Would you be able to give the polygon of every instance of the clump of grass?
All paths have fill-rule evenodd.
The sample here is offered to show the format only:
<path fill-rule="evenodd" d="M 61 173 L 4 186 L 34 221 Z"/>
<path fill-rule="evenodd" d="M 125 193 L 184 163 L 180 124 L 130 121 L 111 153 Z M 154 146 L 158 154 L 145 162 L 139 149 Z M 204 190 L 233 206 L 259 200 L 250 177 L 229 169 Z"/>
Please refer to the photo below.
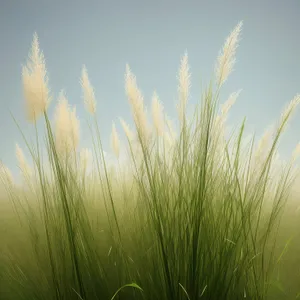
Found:
<path fill-rule="evenodd" d="M 131 130 L 124 120 L 119 119 L 127 137 L 127 146 L 122 148 L 115 123 L 112 128 L 111 144 L 118 163 L 113 169 L 109 168 L 104 153 L 97 118 L 95 94 L 84 65 L 80 81 L 85 105 L 93 120 L 94 127 L 89 121 L 93 143 L 93 169 L 87 169 L 89 153 L 86 149 L 78 149 L 79 137 L 79 123 L 75 109 L 71 110 L 64 94 L 60 93 L 54 125 L 50 122 L 47 110 L 50 100 L 45 63 L 35 34 L 28 66 L 23 68 L 23 84 L 29 120 L 33 122 L 36 130 L 36 144 L 31 146 L 23 136 L 34 163 L 32 175 L 28 176 L 29 172 L 21 149 L 17 146 L 17 156 L 29 189 L 19 191 L 5 167 L 1 166 L 1 178 L 19 216 L 20 226 L 17 231 L 20 235 L 12 242 L 6 241 L 0 261 L 2 267 L 1 279 L 5 284 L 3 299 L 175 299 L 266 299 L 274 266 L 274 240 L 291 182 L 294 159 L 273 176 L 273 165 L 279 139 L 300 100 L 298 95 L 288 105 L 271 135 L 264 137 L 257 147 L 253 138 L 249 146 L 243 144 L 245 121 L 228 140 L 223 131 L 228 113 L 241 91 L 231 94 L 218 114 L 220 89 L 233 69 L 242 23 L 239 23 L 228 37 L 216 63 L 215 78 L 203 92 L 201 102 L 196 108 L 192 119 L 187 118 L 186 110 L 191 82 L 187 53 L 182 57 L 178 77 L 178 115 L 180 123 L 178 136 L 165 112 L 156 91 L 152 100 L 152 116 L 154 127 L 150 126 L 142 94 L 130 66 L 126 65 L 125 86 L 135 125 L 135 131 Z M 49 170 L 45 170 L 36 123 L 42 115 L 46 130 L 45 141 Z M 120 153 L 125 148 L 127 156 L 125 164 L 120 162 Z M 269 140 L 268 145 L 262 156 L 261 147 Z M 22 206 L 25 198 L 28 205 Z"/>

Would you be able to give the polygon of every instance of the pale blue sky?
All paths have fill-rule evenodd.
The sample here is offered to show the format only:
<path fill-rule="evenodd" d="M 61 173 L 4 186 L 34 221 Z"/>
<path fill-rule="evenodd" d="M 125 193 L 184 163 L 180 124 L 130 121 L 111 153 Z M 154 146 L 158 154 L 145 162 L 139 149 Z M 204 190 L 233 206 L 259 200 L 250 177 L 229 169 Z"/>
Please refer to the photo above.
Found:
<path fill-rule="evenodd" d="M 1 42 L 0 69 L 0 158 L 13 172 L 17 171 L 15 156 L 15 142 L 19 142 L 24 149 L 24 143 L 9 113 L 9 108 L 19 122 L 27 137 L 33 133 L 32 126 L 26 122 L 24 115 L 24 102 L 21 83 L 21 66 L 26 62 L 34 31 L 38 34 L 41 48 L 44 53 L 49 74 L 49 82 L 53 98 L 49 111 L 51 118 L 59 91 L 64 87 L 69 102 L 76 105 L 78 114 L 82 124 L 81 146 L 91 147 L 86 125 L 84 119 L 88 116 L 84 109 L 82 102 L 79 80 L 82 65 L 86 64 L 91 82 L 94 86 L 98 104 L 98 113 L 105 149 L 109 150 L 109 139 L 112 121 L 117 121 L 120 115 L 131 124 L 130 110 L 124 91 L 124 78 L 125 64 L 129 63 L 148 104 L 155 88 L 170 117 L 176 117 L 174 105 L 177 94 L 177 84 L 176 77 L 181 57 L 187 48 L 192 75 L 192 85 L 190 102 L 194 104 L 200 100 L 200 81 L 207 82 L 212 74 L 217 56 L 227 36 L 240 20 L 244 22 L 241 41 L 237 54 L 237 62 L 234 72 L 224 86 L 221 98 L 222 103 L 230 93 L 242 88 L 242 92 L 230 115 L 229 122 L 235 126 L 246 115 L 249 130 L 256 129 L 259 133 L 278 117 L 284 105 L 300 91 L 300 34 L 300 1 L 284 1 L 280 0 L 256 1 L 188 1 L 169 0 L 153 1 L 126 0 L 121 1 L 33 0 L 2 0 L 0 6 L 0 38 Z M 283 153 L 288 153 L 300 139 L 300 110 L 285 136 L 282 149 Z M 122 129 L 117 122 L 117 129 Z"/>

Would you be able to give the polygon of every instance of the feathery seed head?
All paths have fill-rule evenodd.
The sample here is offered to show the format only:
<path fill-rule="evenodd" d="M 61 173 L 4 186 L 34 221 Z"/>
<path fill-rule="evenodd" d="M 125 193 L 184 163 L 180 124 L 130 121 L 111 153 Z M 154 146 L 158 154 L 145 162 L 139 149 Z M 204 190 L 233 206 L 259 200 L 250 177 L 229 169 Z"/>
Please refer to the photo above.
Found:
<path fill-rule="evenodd" d="M 241 90 L 238 91 L 231 94 L 230 95 L 227 101 L 222 105 L 221 110 L 221 114 L 225 116 L 226 116 L 231 108 L 235 103 L 238 97 L 241 92 Z"/>
<path fill-rule="evenodd" d="M 284 110 L 281 116 L 279 127 L 282 127 L 282 131 L 286 125 L 289 119 L 292 115 L 295 110 L 299 104 L 300 102 L 300 94 L 298 94 L 291 100 Z"/>
<path fill-rule="evenodd" d="M 152 100 L 152 116 L 154 124 L 154 125 L 157 135 L 163 135 L 164 129 L 163 110 L 163 106 L 160 102 L 157 94 L 154 92 Z"/>
<path fill-rule="evenodd" d="M 36 122 L 39 116 L 46 111 L 50 101 L 49 95 L 48 80 L 45 63 L 44 56 L 39 47 L 38 37 L 35 32 L 33 39 L 31 53 L 28 58 L 27 65 L 22 67 L 22 72 L 23 90 L 26 103 L 27 117 L 30 122 Z"/>
<path fill-rule="evenodd" d="M 266 154 L 270 148 L 270 146 L 274 132 L 274 128 L 272 127 L 269 128 L 269 129 L 265 131 L 264 135 L 262 137 L 258 142 L 258 144 L 254 156 L 257 162 L 259 162 L 263 160 Z"/>
<path fill-rule="evenodd" d="M 189 69 L 188 60 L 188 56 L 187 51 L 182 58 L 181 61 L 178 77 L 179 85 L 178 89 L 179 95 L 179 104 L 177 107 L 180 121 L 183 122 L 183 120 L 185 116 L 186 111 L 186 107 L 189 95 L 189 91 L 191 84 Z"/>
<path fill-rule="evenodd" d="M 82 74 L 81 79 L 80 81 L 83 92 L 83 97 L 84 101 L 87 111 L 93 115 L 96 111 L 96 104 L 93 86 L 91 84 L 89 80 L 87 70 L 85 66 L 83 66 L 82 70 Z"/>
<path fill-rule="evenodd" d="M 242 20 L 234 29 L 231 33 L 226 40 L 224 45 L 222 51 L 219 56 L 218 59 L 215 72 L 216 72 L 216 78 L 218 87 L 221 87 L 227 79 L 228 77 L 232 71 L 236 60 L 235 57 L 236 50 L 238 45 L 239 37 L 243 22 L 242 24 Z"/>
<path fill-rule="evenodd" d="M 13 183 L 13 178 L 12 174 L 8 168 L 4 165 L 2 161 L 0 161 L 0 179 L 3 183 L 5 185 L 12 185 Z"/>
<path fill-rule="evenodd" d="M 226 101 L 221 107 L 221 114 L 216 116 L 214 124 L 215 124 L 215 129 L 217 132 L 219 131 L 224 133 L 224 127 L 227 119 L 228 113 L 236 101 L 241 91 L 240 89 L 239 91 L 232 93 L 231 93 L 229 97 Z"/>
<path fill-rule="evenodd" d="M 111 146 L 117 158 L 119 158 L 120 146 L 120 144 L 118 135 L 114 122 L 112 126 L 111 142 Z"/>
<path fill-rule="evenodd" d="M 127 137 L 129 141 L 129 142 L 133 141 L 134 138 L 134 134 L 131 130 L 128 124 L 121 118 L 119 118 L 120 122 Z"/>
<path fill-rule="evenodd" d="M 25 178 L 29 177 L 31 174 L 31 170 L 25 158 L 24 154 L 22 150 L 18 144 L 16 144 L 16 156 L 18 163 L 20 169 L 22 173 Z"/>
<path fill-rule="evenodd" d="M 63 91 L 61 91 L 59 97 L 58 104 L 56 108 L 55 121 L 55 132 L 57 152 L 64 157 L 72 153 L 77 148 L 79 141 L 79 136 L 80 124 L 78 119 L 76 115 L 76 108 L 71 109 L 65 96 Z"/>
<path fill-rule="evenodd" d="M 148 139 L 147 138 L 149 133 L 148 132 L 148 128 L 146 112 L 144 105 L 143 97 L 140 91 L 137 86 L 135 77 L 132 73 L 130 69 L 128 63 L 126 66 L 125 83 L 125 87 L 126 93 L 130 103 L 135 123 L 138 131 L 142 138 Z"/>

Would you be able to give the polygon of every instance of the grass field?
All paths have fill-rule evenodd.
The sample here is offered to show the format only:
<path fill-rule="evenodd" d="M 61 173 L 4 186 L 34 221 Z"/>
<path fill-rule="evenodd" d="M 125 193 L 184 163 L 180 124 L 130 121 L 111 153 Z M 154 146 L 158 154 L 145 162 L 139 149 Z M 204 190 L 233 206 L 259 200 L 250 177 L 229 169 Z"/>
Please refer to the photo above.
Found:
<path fill-rule="evenodd" d="M 35 299 L 138 299 L 153 300 L 214 299 L 218 300 L 249 299 L 300 299 L 300 266 L 299 219 L 297 199 L 298 170 L 296 162 L 299 151 L 298 146 L 289 160 L 281 164 L 277 158 L 278 144 L 287 124 L 300 101 L 300 95 L 295 96 L 279 116 L 276 126 L 267 131 L 260 140 L 245 138 L 245 121 L 229 136 L 225 133 L 227 114 L 241 92 L 232 93 L 223 105 L 218 102 L 222 87 L 233 69 L 242 23 L 239 23 L 227 38 L 218 58 L 211 82 L 202 92 L 201 100 L 191 117 L 186 114 L 191 83 L 187 53 L 182 57 L 178 74 L 178 126 L 173 125 L 165 112 L 157 94 L 153 94 L 150 120 L 134 75 L 126 65 L 125 86 L 135 126 L 131 130 L 124 120 L 120 119 L 126 138 L 124 145 L 113 123 L 111 144 L 115 159 L 114 163 L 107 162 L 102 146 L 101 129 L 98 125 L 95 95 L 85 66 L 82 71 L 81 81 L 84 103 L 89 114 L 90 133 L 93 139 L 92 150 L 78 149 L 80 124 L 74 108 L 70 107 L 63 92 L 59 95 L 53 123 L 46 110 L 51 103 L 44 57 L 40 50 L 37 35 L 33 38 L 32 49 L 22 75 L 28 120 L 36 130 L 35 143 L 29 143 L 27 137 L 23 136 L 32 163 L 28 163 L 20 147 L 16 145 L 16 159 L 22 175 L 22 184 L 16 184 L 4 164 L 0 164 L 0 177 L 2 184 L 0 195 L 0 300 Z M 40 140 L 36 123 L 39 119 L 45 126 L 45 138 Z"/>

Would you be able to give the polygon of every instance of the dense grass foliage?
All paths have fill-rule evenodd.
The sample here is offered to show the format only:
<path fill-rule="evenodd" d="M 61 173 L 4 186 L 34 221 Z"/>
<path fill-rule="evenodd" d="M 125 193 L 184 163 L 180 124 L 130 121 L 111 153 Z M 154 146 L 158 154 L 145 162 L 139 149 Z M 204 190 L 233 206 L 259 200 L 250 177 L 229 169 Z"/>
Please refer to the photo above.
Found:
<path fill-rule="evenodd" d="M 23 83 L 28 118 L 36 129 L 35 143 L 31 144 L 23 137 L 33 162 L 32 167 L 27 163 L 21 148 L 17 146 L 17 157 L 22 176 L 22 185 L 16 185 L 6 167 L 1 163 L 0 178 L 5 189 L 1 193 L 0 299 L 36 299 L 143 299 L 147 300 L 220 299 L 296 299 L 298 291 L 290 285 L 287 292 L 279 275 L 288 272 L 281 267 L 291 242 L 287 236 L 281 235 L 284 221 L 295 212 L 283 212 L 296 174 L 295 162 L 298 148 L 289 161 L 279 167 L 276 158 L 278 143 L 287 123 L 299 102 L 300 97 L 296 96 L 284 110 L 276 126 L 266 133 L 258 143 L 254 138 L 246 142 L 244 121 L 229 137 L 225 131 L 227 113 L 240 93 L 232 93 L 226 103 L 220 106 L 219 99 L 222 86 L 233 68 L 238 39 L 243 23 L 239 23 L 228 37 L 217 61 L 214 80 L 203 91 L 201 99 L 192 116 L 187 117 L 186 110 L 189 95 L 190 77 L 187 53 L 183 56 L 179 70 L 178 129 L 173 128 L 156 93 L 152 101 L 152 115 L 153 127 L 149 125 L 143 98 L 130 67 L 126 67 L 125 86 L 135 125 L 134 131 L 121 119 L 126 137 L 126 145 L 120 146 L 120 140 L 114 123 L 111 144 L 116 157 L 115 164 L 108 163 L 102 146 L 101 131 L 97 122 L 95 94 L 84 66 L 81 81 L 85 105 L 92 117 L 89 122 L 93 143 L 93 155 L 85 149 L 78 151 L 79 125 L 75 110 L 70 108 L 63 92 L 59 96 L 54 123 L 50 122 L 47 111 L 50 101 L 44 58 L 35 34 L 28 63 L 23 69 Z M 38 118 L 45 125 L 45 144 L 40 140 L 37 128 Z"/>

